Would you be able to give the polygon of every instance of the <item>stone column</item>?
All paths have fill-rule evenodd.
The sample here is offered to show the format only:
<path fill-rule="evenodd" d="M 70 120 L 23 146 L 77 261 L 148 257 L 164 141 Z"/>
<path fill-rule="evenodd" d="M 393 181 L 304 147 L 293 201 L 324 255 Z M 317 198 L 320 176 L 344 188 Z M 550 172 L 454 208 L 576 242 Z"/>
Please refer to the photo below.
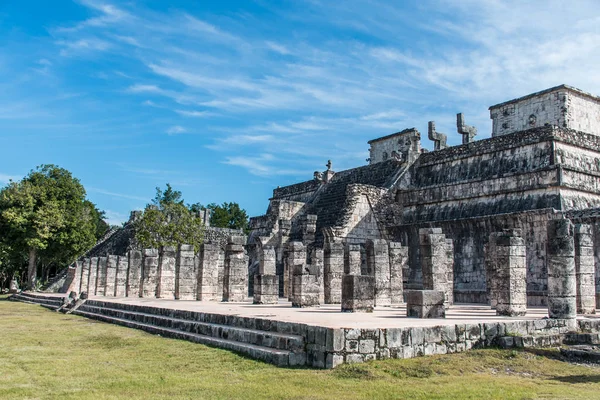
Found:
<path fill-rule="evenodd" d="M 291 229 L 291 221 L 282 219 L 283 220 L 279 220 L 278 245 L 276 249 L 277 253 L 277 261 L 279 266 L 278 274 L 280 274 L 280 295 L 286 298 L 289 298 L 289 289 L 292 285 L 289 281 L 290 274 L 288 268 L 287 261 L 288 255 L 287 248 L 289 240 L 289 236 Z"/>
<path fill-rule="evenodd" d="M 288 289 L 288 293 L 289 295 L 288 300 L 293 301 L 293 277 L 296 275 L 302 275 L 303 271 L 306 266 L 306 250 L 304 246 L 301 242 L 294 241 L 292 242 L 288 242 L 287 251 L 288 255 L 287 260 L 288 278 L 288 282 L 290 286 Z"/>
<path fill-rule="evenodd" d="M 127 279 L 128 273 L 129 264 L 127 256 L 118 256 L 117 271 L 115 289 L 115 296 L 120 297 L 124 297 L 126 294 Z"/>
<path fill-rule="evenodd" d="M 96 291 L 96 295 L 101 296 L 106 296 L 107 274 L 107 257 L 99 257 L 98 259 L 97 280 Z"/>
<path fill-rule="evenodd" d="M 175 277 L 177 249 L 173 246 L 165 246 L 160 250 L 159 263 L 157 293 L 157 298 L 174 299 L 175 297 Z"/>
<path fill-rule="evenodd" d="M 197 300 L 204 301 L 221 301 L 223 296 L 222 289 L 219 292 L 219 286 L 218 282 L 219 276 L 219 266 L 221 250 L 219 244 L 209 243 L 202 243 L 200 250 L 200 256 L 198 274 Z"/>
<path fill-rule="evenodd" d="M 114 255 L 108 255 L 107 258 L 106 279 L 106 283 L 105 296 L 115 297 L 115 289 L 117 270 L 118 256 Z"/>
<path fill-rule="evenodd" d="M 72 286 L 72 290 L 77 292 L 78 294 L 82 292 L 80 291 L 81 287 L 81 278 L 83 267 L 83 260 L 79 260 L 75 261 L 75 274 L 73 278 Z"/>
<path fill-rule="evenodd" d="M 445 293 L 448 305 L 452 305 L 454 302 L 454 247 L 452 239 L 445 239 L 445 267 L 447 275 L 447 289 Z"/>
<path fill-rule="evenodd" d="M 577 313 L 584 314 L 595 314 L 596 310 L 596 301 L 595 272 L 593 245 L 592 226 L 579 224 L 581 225 L 575 225 L 574 235 L 575 253 L 576 287 L 576 295 Z"/>
<path fill-rule="evenodd" d="M 302 225 L 303 231 L 303 243 L 305 247 L 314 242 L 316 233 L 317 215 L 308 214 L 304 216 Z"/>
<path fill-rule="evenodd" d="M 228 241 L 225 254 L 224 282 L 223 301 L 234 302 L 241 302 L 246 301 L 248 290 L 248 280 L 247 276 L 248 266 L 248 257 L 245 252 L 244 245 L 247 239 L 243 236 L 231 236 Z"/>
<path fill-rule="evenodd" d="M 575 257 L 573 230 L 573 225 L 569 219 L 561 219 L 548 221 L 547 235 L 548 235 L 547 255 L 548 279 L 548 310 L 550 318 L 565 319 L 571 319 L 576 317 L 576 290 Z"/>
<path fill-rule="evenodd" d="M 362 259 L 359 245 L 347 244 L 344 254 L 344 275 L 361 275 Z"/>
<path fill-rule="evenodd" d="M 90 274 L 88 283 L 88 287 L 87 289 L 88 295 L 96 295 L 97 280 L 98 274 L 98 257 L 91 257 L 90 260 Z"/>
<path fill-rule="evenodd" d="M 129 267 L 128 271 L 126 295 L 128 297 L 141 297 L 142 291 L 141 293 L 142 261 L 142 252 L 138 250 L 132 250 L 128 252 L 127 258 L 128 256 Z"/>
<path fill-rule="evenodd" d="M 326 241 L 324 249 L 324 302 L 327 304 L 337 304 L 341 303 L 342 282 L 342 277 L 344 273 L 344 245 L 341 243 Z"/>
<path fill-rule="evenodd" d="M 82 261 L 82 270 L 80 288 L 79 293 L 85 292 L 89 294 L 88 290 L 90 274 L 90 259 L 85 257 Z"/>
<path fill-rule="evenodd" d="M 445 236 L 442 232 L 441 228 L 421 228 L 419 233 L 421 256 L 421 263 L 423 279 L 423 290 L 442 290 L 445 294 L 445 307 L 447 308 L 453 304 L 453 282 L 449 281 L 450 273 L 448 270 L 452 263 L 448 260 L 450 253 L 449 246 L 451 245 L 446 240 Z"/>
<path fill-rule="evenodd" d="M 324 249 L 314 248 L 312 249 L 311 256 L 310 273 L 316 276 L 319 289 L 319 304 L 324 304 Z"/>
<path fill-rule="evenodd" d="M 253 300 L 254 304 L 278 304 L 279 291 L 278 278 L 276 274 L 276 253 L 274 248 L 270 246 L 267 246 L 259 249 L 260 259 L 259 269 L 254 281 L 254 296 Z"/>
<path fill-rule="evenodd" d="M 526 314 L 527 308 L 526 279 L 526 251 L 525 242 L 521 235 L 521 229 L 507 229 L 495 236 L 496 256 L 496 272 L 495 277 L 496 281 L 497 295 L 496 314 L 507 316 L 522 316 Z"/>
<path fill-rule="evenodd" d="M 488 243 L 485 244 L 484 249 L 484 261 L 486 276 L 486 289 L 488 300 L 492 309 L 496 309 L 497 303 L 498 291 L 496 285 L 498 280 L 497 275 L 497 269 L 496 262 L 497 258 L 496 251 L 496 241 L 498 233 L 494 232 L 489 235 Z"/>
<path fill-rule="evenodd" d="M 387 241 L 380 239 L 366 240 L 366 249 L 368 269 L 374 277 L 375 281 L 375 306 L 391 306 L 391 278 L 389 249 Z"/>
<path fill-rule="evenodd" d="M 142 272 L 141 293 L 140 297 L 147 298 L 155 298 L 156 296 L 158 269 L 159 254 L 157 249 L 143 249 Z"/>
<path fill-rule="evenodd" d="M 408 267 L 408 246 L 403 246 L 397 242 L 389 242 L 390 273 L 391 301 L 392 304 L 399 304 L 404 302 L 403 270 Z"/>
<path fill-rule="evenodd" d="M 177 256 L 176 271 L 175 298 L 181 300 L 196 300 L 197 279 L 194 252 L 194 246 L 185 244 L 181 244 Z"/>
<path fill-rule="evenodd" d="M 361 275 L 361 267 L 362 263 L 360 250 L 360 246 L 347 244 L 344 256 L 344 268 L 346 272 L 342 279 L 342 293 L 341 312 L 372 312 L 374 307 L 375 299 L 375 278 L 371 275 Z"/>

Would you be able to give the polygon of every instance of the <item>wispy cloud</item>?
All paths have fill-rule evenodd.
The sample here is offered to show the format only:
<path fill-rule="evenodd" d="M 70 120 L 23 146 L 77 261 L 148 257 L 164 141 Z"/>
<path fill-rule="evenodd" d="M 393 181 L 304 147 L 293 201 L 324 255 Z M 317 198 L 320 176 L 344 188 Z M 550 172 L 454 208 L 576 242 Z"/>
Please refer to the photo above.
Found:
<path fill-rule="evenodd" d="M 87 191 L 95 193 L 112 197 L 122 198 L 125 199 L 141 201 L 146 201 L 146 203 L 149 199 L 144 197 L 132 195 L 127 193 L 118 193 L 98 188 L 94 187 L 87 187 Z"/>
<path fill-rule="evenodd" d="M 177 125 L 173 126 L 172 126 L 167 129 L 166 132 L 169 135 L 175 135 L 185 133 L 189 131 L 185 128 L 181 126 Z"/>

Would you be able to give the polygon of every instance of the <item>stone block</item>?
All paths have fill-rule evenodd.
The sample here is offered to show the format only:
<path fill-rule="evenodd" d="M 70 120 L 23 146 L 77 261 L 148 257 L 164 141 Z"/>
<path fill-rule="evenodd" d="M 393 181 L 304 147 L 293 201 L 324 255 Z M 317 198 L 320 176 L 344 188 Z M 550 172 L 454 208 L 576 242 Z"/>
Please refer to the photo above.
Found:
<path fill-rule="evenodd" d="M 157 286 L 159 256 L 157 249 L 143 249 L 142 272 L 142 279 L 140 297 L 149 298 L 155 298 Z"/>
<path fill-rule="evenodd" d="M 276 275 L 259 275 L 261 274 L 255 276 L 254 281 L 254 285 L 253 304 L 277 304 L 279 297 L 279 277 Z"/>
<path fill-rule="evenodd" d="M 223 288 L 223 301 L 236 302 L 242 302 L 246 300 L 248 296 L 248 257 L 243 246 L 236 244 L 229 243 L 226 248 L 225 257 Z"/>
<path fill-rule="evenodd" d="M 316 276 L 307 274 L 302 275 L 294 275 L 292 285 L 292 307 L 310 307 L 319 306 L 319 284 Z"/>
<path fill-rule="evenodd" d="M 127 256 L 118 256 L 117 267 L 116 281 L 115 288 L 115 296 L 120 297 L 124 297 L 126 294 L 127 284 L 127 280 L 129 265 L 129 261 Z"/>
<path fill-rule="evenodd" d="M 96 295 L 101 296 L 106 296 L 107 272 L 107 257 L 99 257 L 98 260 L 97 278 L 96 291 Z"/>
<path fill-rule="evenodd" d="M 115 295 L 115 291 L 116 279 L 118 263 L 118 256 L 114 255 L 109 255 L 107 258 L 106 275 L 106 279 L 105 296 L 109 296 L 114 297 Z"/>
<path fill-rule="evenodd" d="M 326 304 L 336 304 L 341 303 L 342 282 L 342 278 L 344 271 L 344 245 L 341 243 L 336 243 L 326 242 L 324 248 L 324 300 Z"/>
<path fill-rule="evenodd" d="M 161 250 L 159 256 L 159 262 L 157 292 L 157 297 L 167 299 L 175 299 L 176 266 L 177 250 L 174 246 L 164 246 Z"/>
<path fill-rule="evenodd" d="M 375 280 L 373 276 L 355 275 L 344 275 L 342 279 L 342 312 L 372 312 L 374 305 L 374 292 Z"/>
<path fill-rule="evenodd" d="M 98 264 L 98 257 L 91 257 L 90 260 L 90 272 L 87 291 L 88 295 L 96 295 Z"/>
<path fill-rule="evenodd" d="M 142 269 L 142 252 L 138 250 L 132 250 L 128 252 L 129 269 L 128 270 L 126 297 L 140 297 L 142 293 L 141 291 Z"/>
<path fill-rule="evenodd" d="M 445 306 L 444 308 L 445 293 L 440 290 L 411 290 L 406 291 L 407 313 L 407 317 L 426 318 L 445 318 Z"/>
<path fill-rule="evenodd" d="M 387 241 L 380 239 L 366 240 L 367 267 L 375 279 L 375 306 L 391 306 L 391 274 L 389 248 Z"/>
<path fill-rule="evenodd" d="M 194 252 L 194 246 L 183 244 L 179 246 L 177 254 L 175 270 L 175 299 L 184 300 L 196 300 L 197 278 L 197 268 L 198 260 L 196 260 Z"/>
<path fill-rule="evenodd" d="M 223 297 L 222 276 L 221 277 L 221 285 L 219 285 L 219 274 L 221 269 L 221 276 L 224 256 L 219 245 L 211 243 L 203 243 L 201 246 L 198 273 L 197 300 L 204 301 L 221 301 Z"/>

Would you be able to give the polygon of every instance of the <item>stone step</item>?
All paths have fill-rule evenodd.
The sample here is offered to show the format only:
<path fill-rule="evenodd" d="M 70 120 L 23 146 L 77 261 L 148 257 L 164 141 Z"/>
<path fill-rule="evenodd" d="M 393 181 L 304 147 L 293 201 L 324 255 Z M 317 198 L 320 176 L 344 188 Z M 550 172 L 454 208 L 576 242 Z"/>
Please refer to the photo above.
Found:
<path fill-rule="evenodd" d="M 565 334 L 564 343 L 570 345 L 585 344 L 600 345 L 600 334 L 596 333 L 584 333 L 570 332 Z"/>
<path fill-rule="evenodd" d="M 24 293 L 20 293 L 14 295 L 10 297 L 11 300 L 16 301 L 24 302 L 24 303 L 40 305 L 54 310 L 58 308 L 62 305 L 62 299 L 54 297 L 32 295 Z"/>
<path fill-rule="evenodd" d="M 263 318 L 254 318 L 223 314 L 212 313 L 208 313 L 200 311 L 192 311 L 141 305 L 99 300 L 97 299 L 91 299 L 86 302 L 86 306 L 91 306 L 146 313 L 154 315 L 183 319 L 242 328 L 296 335 L 306 337 L 306 325 L 302 324 L 295 324 Z"/>
<path fill-rule="evenodd" d="M 304 353 L 304 339 L 302 336 L 284 333 L 236 327 L 227 325 L 204 322 L 191 319 L 185 319 L 159 315 L 152 313 L 118 309 L 105 305 L 101 307 L 96 306 L 85 303 L 79 309 L 83 311 L 136 322 L 146 324 L 192 333 L 196 333 L 208 336 L 282 350 L 287 350 L 296 353 Z"/>
<path fill-rule="evenodd" d="M 560 334 L 548 334 L 550 335 L 526 336 L 505 336 L 498 338 L 498 344 L 500 347 L 505 349 L 510 348 L 519 348 L 542 347 L 549 347 L 560 346 L 563 342 L 564 335 Z"/>
<path fill-rule="evenodd" d="M 231 340 L 213 337 L 195 333 L 187 332 L 176 329 L 161 327 L 150 324 L 141 323 L 127 319 L 112 317 L 106 315 L 84 311 L 81 308 L 73 312 L 73 314 L 93 319 L 125 326 L 131 328 L 143 330 L 149 333 L 177 339 L 186 340 L 214 347 L 226 349 L 263 361 L 283 367 L 288 366 L 302 365 L 306 362 L 304 354 L 295 354 L 290 351 L 270 348 Z"/>

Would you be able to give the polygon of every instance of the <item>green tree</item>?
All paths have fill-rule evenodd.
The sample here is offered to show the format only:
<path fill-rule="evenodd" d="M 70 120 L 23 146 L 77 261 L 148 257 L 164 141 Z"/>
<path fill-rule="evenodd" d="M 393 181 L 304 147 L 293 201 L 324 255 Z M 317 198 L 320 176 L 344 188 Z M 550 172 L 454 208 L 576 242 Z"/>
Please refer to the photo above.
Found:
<path fill-rule="evenodd" d="M 204 226 L 201 219 L 185 205 L 180 191 L 174 191 L 168 183 L 164 191 L 158 188 L 156 195 L 151 204 L 147 205 L 141 217 L 134 224 L 136 240 L 140 246 L 147 248 L 159 248 L 163 246 L 177 246 L 183 244 L 189 244 L 194 246 L 198 251 L 204 237 Z"/>
<path fill-rule="evenodd" d="M 240 207 L 238 203 L 232 202 L 225 202 L 221 205 L 217 205 L 213 202 L 206 207 L 212 210 L 211 219 L 211 226 L 224 228 L 237 229 L 241 229 L 247 232 L 248 230 L 248 216 L 245 210 Z"/>
<path fill-rule="evenodd" d="M 35 289 L 37 281 L 37 263 L 39 257 L 44 263 L 65 261 L 69 263 L 95 243 L 96 225 L 89 206 L 85 201 L 85 190 L 78 179 L 74 178 L 70 172 L 54 165 L 43 165 L 34 170 L 20 182 L 12 182 L 0 191 L 0 229 L 3 233 L 1 241 L 8 245 L 13 253 L 26 253 L 28 258 L 27 281 L 28 288 Z"/>

